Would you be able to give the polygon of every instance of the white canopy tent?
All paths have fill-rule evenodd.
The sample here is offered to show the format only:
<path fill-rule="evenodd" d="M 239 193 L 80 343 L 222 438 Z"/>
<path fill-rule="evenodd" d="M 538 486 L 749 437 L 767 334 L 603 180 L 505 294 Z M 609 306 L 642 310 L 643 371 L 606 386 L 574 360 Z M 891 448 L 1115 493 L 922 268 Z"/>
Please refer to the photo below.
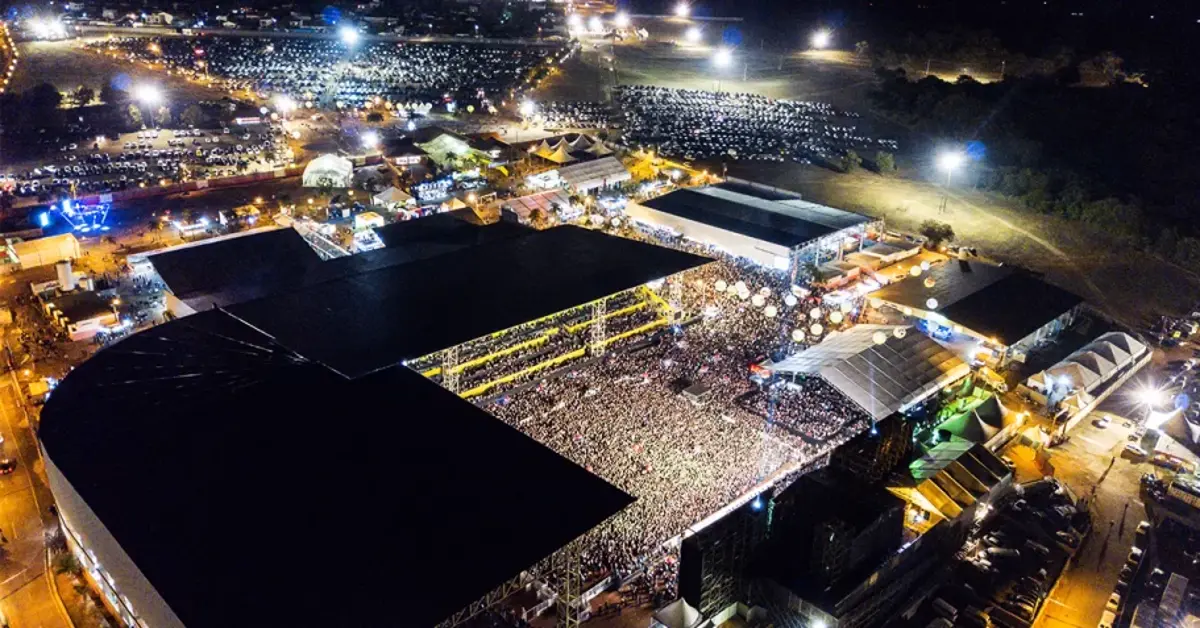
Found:
<path fill-rule="evenodd" d="M 775 372 L 820 376 L 861 407 L 877 421 L 920 402 L 941 388 L 968 375 L 971 368 L 952 352 L 925 335 L 913 332 L 908 326 L 888 325 L 858 325 L 847 330 L 831 334 L 821 343 L 769 366 Z M 905 329 L 904 337 L 898 337 L 896 329 Z"/>
<path fill-rule="evenodd" d="M 333 154 L 323 154 L 310 161 L 303 172 L 302 181 L 304 187 L 321 187 L 327 181 L 331 183 L 334 188 L 350 188 L 353 176 L 353 164 L 350 159 Z"/>

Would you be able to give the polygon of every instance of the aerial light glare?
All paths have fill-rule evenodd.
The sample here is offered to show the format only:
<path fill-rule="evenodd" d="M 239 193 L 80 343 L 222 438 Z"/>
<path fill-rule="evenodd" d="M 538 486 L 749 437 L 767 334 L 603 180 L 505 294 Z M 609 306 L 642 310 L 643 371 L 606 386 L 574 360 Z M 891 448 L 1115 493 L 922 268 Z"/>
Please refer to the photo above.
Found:
<path fill-rule="evenodd" d="M 809 313 L 809 318 L 813 320 L 819 320 L 822 315 L 820 308 L 813 308 Z"/>
<path fill-rule="evenodd" d="M 726 47 L 721 47 L 713 54 L 713 63 L 719 68 L 725 68 L 731 65 L 733 60 L 733 51 Z"/>
<path fill-rule="evenodd" d="M 297 108 L 297 104 L 295 100 L 287 96 L 280 96 L 275 99 L 274 103 L 277 110 L 285 114 L 289 113 Z"/>
<path fill-rule="evenodd" d="M 925 303 L 926 307 L 930 310 L 934 310 L 938 308 L 939 303 L 936 298 L 930 297 Z"/>
<path fill-rule="evenodd" d="M 536 105 L 532 101 L 526 100 L 520 104 L 519 109 L 520 114 L 527 117 L 532 115 L 536 110 Z"/>
<path fill-rule="evenodd" d="M 791 337 L 794 342 L 803 342 L 805 338 L 805 333 L 803 329 L 796 328 L 792 332 Z"/>
<path fill-rule="evenodd" d="M 774 318 L 778 313 L 777 307 L 774 305 L 769 305 L 764 308 L 764 315 L 768 318 Z"/>
<path fill-rule="evenodd" d="M 1166 400 L 1166 393 L 1161 389 L 1151 386 L 1146 386 L 1138 390 L 1136 394 L 1138 401 L 1148 406 L 1153 407 L 1160 405 Z"/>
<path fill-rule="evenodd" d="M 161 103 L 163 99 L 162 91 L 156 86 L 148 84 L 141 84 L 134 88 L 134 97 L 139 101 L 146 105 L 155 105 Z"/>
<path fill-rule="evenodd" d="M 894 337 L 898 339 L 902 339 L 906 336 L 907 330 L 905 327 L 897 327 L 893 332 Z"/>
<path fill-rule="evenodd" d="M 359 32 L 354 28 L 350 26 L 343 26 L 338 29 L 339 38 L 346 44 L 352 46 L 358 43 L 360 36 Z"/>
<path fill-rule="evenodd" d="M 881 331 L 877 331 L 872 335 L 872 339 L 875 344 L 881 345 L 887 342 L 887 335 Z"/>
<path fill-rule="evenodd" d="M 674 13 L 677 17 L 684 18 L 689 17 L 691 9 L 689 4 L 686 2 L 679 2 L 675 7 Z"/>
<path fill-rule="evenodd" d="M 766 304 L 766 299 L 761 295 L 757 294 L 752 297 L 751 302 L 754 307 L 762 307 Z"/>
<path fill-rule="evenodd" d="M 692 25 L 685 33 L 685 38 L 688 43 L 697 44 L 702 40 L 702 32 L 700 28 Z"/>
<path fill-rule="evenodd" d="M 841 324 L 844 319 L 844 315 L 839 311 L 832 311 L 829 316 L 829 321 L 834 324 Z"/>
<path fill-rule="evenodd" d="M 361 139 L 362 143 L 365 148 L 372 149 L 378 146 L 380 139 L 378 134 L 374 131 L 367 131 L 362 134 Z"/>
<path fill-rule="evenodd" d="M 818 336 L 822 334 L 824 330 L 823 326 L 818 323 L 814 323 L 809 329 L 810 333 L 814 336 Z"/>
<path fill-rule="evenodd" d="M 814 32 L 811 37 L 810 40 L 811 47 L 815 49 L 825 49 L 830 45 L 832 38 L 832 33 L 827 29 L 821 29 Z"/>
<path fill-rule="evenodd" d="M 962 166 L 966 158 L 964 154 L 960 151 L 945 151 L 938 156 L 937 161 L 937 165 L 940 170 L 949 173 L 953 172 Z"/>
<path fill-rule="evenodd" d="M 571 30 L 578 30 L 583 29 L 584 23 L 582 16 L 576 13 L 572 13 L 568 18 L 568 25 Z"/>
<path fill-rule="evenodd" d="M 784 297 L 784 303 L 789 307 L 795 307 L 798 303 L 798 299 L 793 295 L 789 294 Z"/>
<path fill-rule="evenodd" d="M 604 28 L 602 20 L 597 16 L 592 16 L 588 22 L 589 29 L 591 32 L 598 33 L 603 32 Z"/>
<path fill-rule="evenodd" d="M 618 12 L 614 19 L 614 23 L 616 27 L 621 28 L 627 28 L 630 24 L 630 19 L 627 13 L 623 12 Z"/>
<path fill-rule="evenodd" d="M 714 284 L 715 290 L 719 293 L 725 292 L 725 291 L 728 286 L 727 282 L 723 280 L 717 280 Z"/>

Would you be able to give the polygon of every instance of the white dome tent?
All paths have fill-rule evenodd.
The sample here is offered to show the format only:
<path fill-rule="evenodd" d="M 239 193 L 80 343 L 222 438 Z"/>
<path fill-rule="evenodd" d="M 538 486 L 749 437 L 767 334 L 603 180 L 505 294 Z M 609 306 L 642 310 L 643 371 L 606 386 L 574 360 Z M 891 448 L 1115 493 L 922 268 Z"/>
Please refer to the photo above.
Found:
<path fill-rule="evenodd" d="M 321 187 L 328 180 L 333 188 L 351 188 L 353 173 L 353 164 L 349 159 L 333 154 L 324 154 L 309 162 L 303 173 L 302 182 L 304 187 Z"/>

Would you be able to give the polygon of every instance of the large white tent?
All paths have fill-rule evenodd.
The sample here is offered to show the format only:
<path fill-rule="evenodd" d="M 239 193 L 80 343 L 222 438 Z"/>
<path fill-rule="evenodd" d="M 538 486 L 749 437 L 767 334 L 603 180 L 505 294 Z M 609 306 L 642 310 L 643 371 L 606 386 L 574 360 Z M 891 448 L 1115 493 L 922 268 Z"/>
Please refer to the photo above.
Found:
<path fill-rule="evenodd" d="M 832 334 L 820 343 L 768 367 L 779 373 L 814 375 L 821 377 L 865 410 L 876 420 L 881 420 L 924 399 L 941 388 L 970 374 L 970 367 L 952 352 L 925 335 L 913 332 L 909 326 L 865 324 Z"/>
<path fill-rule="evenodd" d="M 333 188 L 351 188 L 353 173 L 353 164 L 349 159 L 333 154 L 323 154 L 309 162 L 302 175 L 302 182 L 304 187 L 321 187 L 327 181 L 331 183 Z"/>

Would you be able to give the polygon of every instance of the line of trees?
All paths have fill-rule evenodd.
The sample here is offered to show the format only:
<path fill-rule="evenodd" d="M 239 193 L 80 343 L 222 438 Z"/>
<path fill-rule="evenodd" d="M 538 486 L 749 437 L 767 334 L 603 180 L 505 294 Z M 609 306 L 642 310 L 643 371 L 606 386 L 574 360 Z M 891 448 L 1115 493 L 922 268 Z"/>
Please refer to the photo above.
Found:
<path fill-rule="evenodd" d="M 78 121 L 81 117 L 94 128 L 134 130 L 151 125 L 165 126 L 172 121 L 172 112 L 167 106 L 148 111 L 132 102 L 130 93 L 107 84 L 98 91 L 82 85 L 65 93 L 48 81 L 22 92 L 7 92 L 0 95 L 0 130 L 5 136 L 14 137 L 33 136 L 46 131 L 59 132 L 69 123 Z M 200 126 L 207 117 L 199 107 L 191 105 L 182 114 L 196 126 Z M 78 109 L 69 113 L 63 107 L 68 105 Z"/>

